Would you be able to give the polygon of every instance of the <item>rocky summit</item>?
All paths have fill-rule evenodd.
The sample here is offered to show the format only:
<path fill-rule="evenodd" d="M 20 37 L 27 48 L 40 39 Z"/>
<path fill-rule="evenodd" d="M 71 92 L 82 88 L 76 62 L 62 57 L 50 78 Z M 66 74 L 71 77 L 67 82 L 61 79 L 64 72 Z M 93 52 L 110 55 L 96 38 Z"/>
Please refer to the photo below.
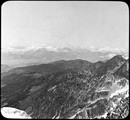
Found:
<path fill-rule="evenodd" d="M 122 56 L 118 55 L 106 61 L 101 61 L 94 63 L 84 60 L 79 59 L 66 61 L 66 60 L 57 61 L 52 63 L 38 65 L 34 65 L 22 67 L 14 68 L 6 72 L 3 72 L 1 76 L 1 108 L 9 107 L 24 111 L 28 115 L 33 119 L 103 119 L 122 119 L 127 117 L 129 113 L 129 60 L 124 59 Z"/>

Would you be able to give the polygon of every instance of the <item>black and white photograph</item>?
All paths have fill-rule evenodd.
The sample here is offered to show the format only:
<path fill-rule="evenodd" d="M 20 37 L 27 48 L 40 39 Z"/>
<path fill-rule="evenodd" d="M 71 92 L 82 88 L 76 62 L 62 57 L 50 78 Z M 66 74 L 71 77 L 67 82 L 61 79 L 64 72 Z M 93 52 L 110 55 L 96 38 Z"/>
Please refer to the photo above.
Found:
<path fill-rule="evenodd" d="M 129 9 L 128 4 L 122 1 L 6 1 L 1 6 L 1 114 L 3 118 L 16 119 L 124 119 L 128 117 L 129 113 Z"/>

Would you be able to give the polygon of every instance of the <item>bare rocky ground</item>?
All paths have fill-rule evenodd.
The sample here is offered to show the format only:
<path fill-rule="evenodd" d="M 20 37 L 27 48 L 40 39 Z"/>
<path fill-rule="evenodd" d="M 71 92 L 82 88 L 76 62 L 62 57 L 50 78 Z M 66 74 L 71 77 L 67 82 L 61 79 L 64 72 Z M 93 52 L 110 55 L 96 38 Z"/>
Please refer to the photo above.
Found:
<path fill-rule="evenodd" d="M 67 118 L 72 119 L 103 119 L 101 118 L 108 119 L 115 119 L 126 118 L 129 113 L 129 60 L 124 59 L 122 56 L 118 55 L 105 62 L 100 61 L 100 62 L 93 63 L 83 60 L 58 61 L 53 63 L 47 64 L 29 66 L 25 67 L 21 67 L 10 70 L 6 73 L 2 73 L 1 86 L 1 108 L 6 107 L 11 107 L 19 109 L 25 111 L 31 118 L 46 119 L 44 118 L 50 119 L 48 118 L 55 119 L 63 119 Z"/>

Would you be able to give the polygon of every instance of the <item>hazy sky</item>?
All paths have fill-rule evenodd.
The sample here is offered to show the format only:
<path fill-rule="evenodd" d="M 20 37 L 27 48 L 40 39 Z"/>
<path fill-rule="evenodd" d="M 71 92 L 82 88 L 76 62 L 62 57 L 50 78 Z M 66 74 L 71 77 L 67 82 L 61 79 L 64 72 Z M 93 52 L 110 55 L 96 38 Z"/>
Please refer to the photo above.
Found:
<path fill-rule="evenodd" d="M 119 48 L 123 48 L 128 49 L 129 35 L 129 12 L 127 4 L 123 2 L 98 2 L 76 1 L 37 1 L 7 1 L 2 6 L 2 47 L 19 46 L 36 45 L 41 44 L 45 44 L 55 46 L 65 46 L 69 45 L 77 47 L 102 47 Z"/>

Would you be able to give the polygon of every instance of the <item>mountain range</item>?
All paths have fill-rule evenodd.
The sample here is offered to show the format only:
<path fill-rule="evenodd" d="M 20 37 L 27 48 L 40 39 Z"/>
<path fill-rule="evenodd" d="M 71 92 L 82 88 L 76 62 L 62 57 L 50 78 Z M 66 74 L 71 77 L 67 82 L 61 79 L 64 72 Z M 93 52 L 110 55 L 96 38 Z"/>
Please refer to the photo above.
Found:
<path fill-rule="evenodd" d="M 85 48 L 75 48 L 70 46 L 66 47 L 63 47 L 59 48 L 45 45 L 43 46 L 41 45 L 36 47 L 32 47 L 34 46 L 23 47 L 22 49 L 18 47 L 2 49 L 1 60 L 2 64 L 5 64 L 14 68 L 14 67 L 32 65 L 41 64 L 46 63 L 44 64 L 48 63 L 61 60 L 68 60 L 81 59 L 93 62 L 101 61 L 109 59 L 116 55 L 120 54 L 121 55 L 125 58 L 128 58 L 128 51 L 120 49 L 114 48 L 95 48 L 91 47 Z"/>
<path fill-rule="evenodd" d="M 85 119 L 104 118 L 112 119 L 115 118 L 124 118 L 128 116 L 129 108 L 129 64 L 129 59 L 124 59 L 121 55 L 117 55 L 108 60 L 102 61 L 90 62 L 86 60 L 79 59 L 54 61 L 50 63 L 36 65 L 32 65 L 14 68 L 2 73 L 1 80 L 1 108 L 6 107 L 10 107 L 18 109 L 26 112 L 31 118 L 46 119 L 62 119 L 67 118 L 74 119 L 87 118 Z"/>

